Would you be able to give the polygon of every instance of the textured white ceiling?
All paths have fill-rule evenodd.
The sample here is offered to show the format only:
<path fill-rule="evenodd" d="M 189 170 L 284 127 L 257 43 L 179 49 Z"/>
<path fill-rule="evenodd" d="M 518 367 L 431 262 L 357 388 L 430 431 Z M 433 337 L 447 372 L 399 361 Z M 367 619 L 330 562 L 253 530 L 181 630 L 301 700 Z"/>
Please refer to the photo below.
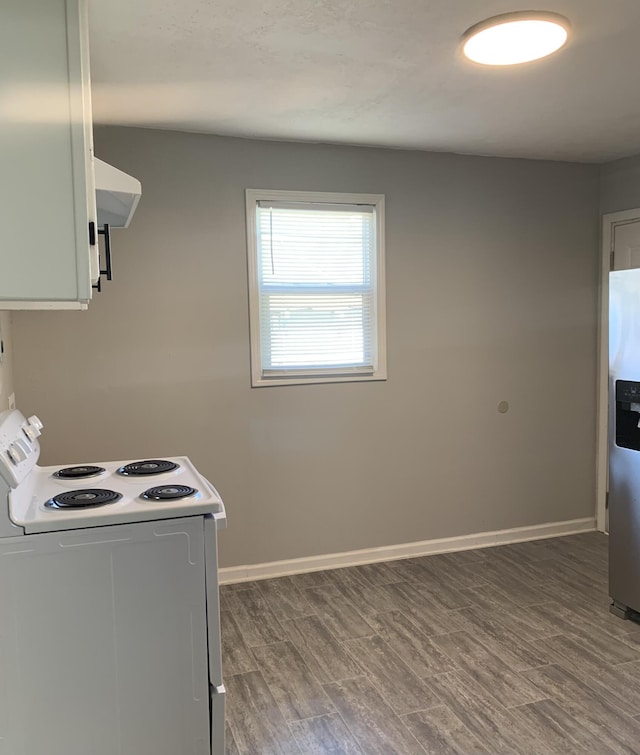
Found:
<path fill-rule="evenodd" d="M 494 0 L 90 0 L 91 48 L 95 122 L 286 140 L 303 140 L 481 154 L 600 162 L 640 152 L 640 90 L 638 72 L 640 24 L 640 0 L 548 0 L 543 7 L 568 16 L 574 28 L 570 44 L 554 57 L 512 68 L 492 69 L 470 64 L 459 57 L 459 36 L 471 25 L 493 14 L 539 6 L 537 2 Z"/>

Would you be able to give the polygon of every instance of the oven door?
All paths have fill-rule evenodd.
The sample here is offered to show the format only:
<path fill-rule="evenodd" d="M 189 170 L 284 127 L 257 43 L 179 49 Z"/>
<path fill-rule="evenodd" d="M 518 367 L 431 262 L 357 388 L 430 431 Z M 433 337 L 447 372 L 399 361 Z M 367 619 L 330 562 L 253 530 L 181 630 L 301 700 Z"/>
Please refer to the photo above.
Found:
<path fill-rule="evenodd" d="M 114 755 L 119 752 L 134 755 L 209 755 L 210 745 L 210 692 L 205 661 L 208 649 L 205 603 L 205 549 L 202 516 L 0 539 L 0 752 L 9 755 Z"/>

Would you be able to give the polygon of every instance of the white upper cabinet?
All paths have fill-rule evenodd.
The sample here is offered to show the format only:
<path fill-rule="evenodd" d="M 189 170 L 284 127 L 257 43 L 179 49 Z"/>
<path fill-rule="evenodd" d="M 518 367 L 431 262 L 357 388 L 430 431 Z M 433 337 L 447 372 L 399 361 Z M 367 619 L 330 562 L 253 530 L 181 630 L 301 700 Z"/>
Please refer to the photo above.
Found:
<path fill-rule="evenodd" d="M 0 309 L 84 309 L 92 295 L 91 282 L 97 275 L 97 247 L 90 247 L 88 226 L 96 221 L 90 89 L 87 12 L 85 0 L 2 0 L 0 31 Z"/>

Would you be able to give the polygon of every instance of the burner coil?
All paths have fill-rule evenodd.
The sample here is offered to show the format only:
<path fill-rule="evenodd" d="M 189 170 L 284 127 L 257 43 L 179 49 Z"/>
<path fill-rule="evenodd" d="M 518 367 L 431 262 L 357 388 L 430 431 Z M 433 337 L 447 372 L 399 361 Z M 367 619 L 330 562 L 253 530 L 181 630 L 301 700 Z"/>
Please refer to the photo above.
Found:
<path fill-rule="evenodd" d="M 96 488 L 97 489 L 86 488 L 86 489 L 67 491 L 56 495 L 46 502 L 45 506 L 49 508 L 65 509 L 66 508 L 91 508 L 105 505 L 117 502 L 122 498 L 121 494 L 115 491 Z"/>
<path fill-rule="evenodd" d="M 180 467 L 177 463 L 166 460 L 159 460 L 154 459 L 150 460 L 143 460 L 127 464 L 121 467 L 117 470 L 118 474 L 126 476 L 142 476 L 153 475 L 173 471 Z"/>
<path fill-rule="evenodd" d="M 148 500 L 162 501 L 173 500 L 179 500 L 196 494 L 198 491 L 192 487 L 180 485 L 166 485 L 151 488 L 145 491 L 141 497 Z"/>
<path fill-rule="evenodd" d="M 60 469 L 53 473 L 53 477 L 60 479 L 78 479 L 96 476 L 106 471 L 105 468 L 99 466 L 89 465 L 83 465 L 81 466 L 73 466 Z"/>

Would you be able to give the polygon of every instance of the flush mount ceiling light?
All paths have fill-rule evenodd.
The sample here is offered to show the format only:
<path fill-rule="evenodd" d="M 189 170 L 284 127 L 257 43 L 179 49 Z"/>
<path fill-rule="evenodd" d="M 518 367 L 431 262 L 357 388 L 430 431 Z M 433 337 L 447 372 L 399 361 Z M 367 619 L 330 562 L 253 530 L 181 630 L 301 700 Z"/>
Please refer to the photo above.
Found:
<path fill-rule="evenodd" d="M 570 25 L 566 18 L 556 13 L 536 11 L 523 11 L 503 14 L 488 19 L 473 26 L 465 32 L 462 38 L 463 52 L 466 57 L 475 62 L 486 65 L 503 66 L 524 63 L 547 56 L 558 50 L 566 43 Z"/>

